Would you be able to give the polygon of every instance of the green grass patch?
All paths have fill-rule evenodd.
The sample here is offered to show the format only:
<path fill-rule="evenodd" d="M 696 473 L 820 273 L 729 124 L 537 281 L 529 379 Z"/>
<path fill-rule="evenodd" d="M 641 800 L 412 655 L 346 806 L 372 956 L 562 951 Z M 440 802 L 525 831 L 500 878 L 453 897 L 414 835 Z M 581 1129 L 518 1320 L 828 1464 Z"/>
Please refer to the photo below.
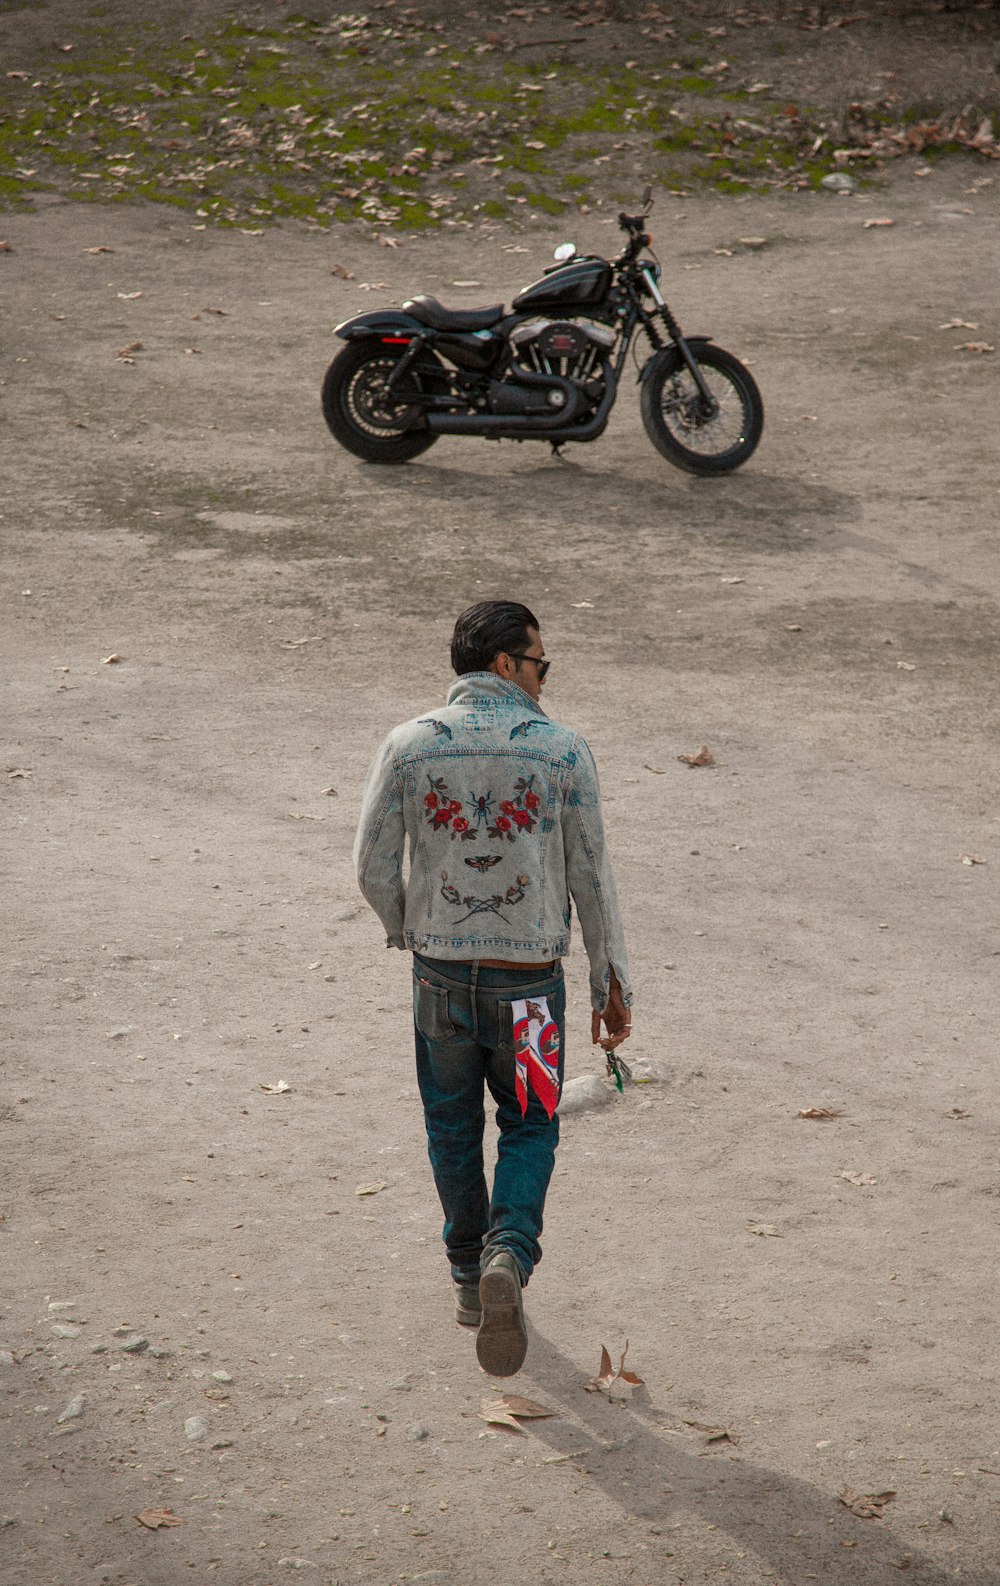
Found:
<path fill-rule="evenodd" d="M 466 52 L 457 71 L 449 55 L 427 58 L 427 40 L 447 41 L 399 15 L 401 37 L 390 42 L 386 16 L 353 12 L 273 17 L 257 26 L 246 16 L 211 23 L 191 14 L 192 38 L 153 24 L 122 34 L 106 4 L 93 4 L 77 18 L 72 55 L 45 55 L 28 77 L 0 79 L 0 207 L 23 207 L 41 190 L 107 203 L 143 199 L 198 212 L 210 223 L 256 225 L 276 218 L 351 219 L 418 230 L 458 218 L 509 216 L 505 194 L 491 194 L 490 172 L 499 166 L 515 178 L 506 193 L 552 215 L 594 190 L 606 198 L 612 179 L 639 186 L 647 173 L 676 188 L 703 182 L 717 191 L 815 179 L 807 154 L 820 113 L 802 109 L 796 129 L 774 121 L 776 106 L 759 100 L 753 113 L 768 125 L 766 134 L 736 129 L 736 144 L 723 142 L 724 106 L 750 98 L 745 90 L 724 87 L 706 73 L 705 41 L 692 36 L 674 68 L 581 67 L 567 60 Z M 682 122 L 670 111 L 683 108 L 682 95 L 707 100 Z M 910 119 L 927 119 L 931 112 L 921 105 Z M 929 161 L 955 150 L 926 150 Z"/>

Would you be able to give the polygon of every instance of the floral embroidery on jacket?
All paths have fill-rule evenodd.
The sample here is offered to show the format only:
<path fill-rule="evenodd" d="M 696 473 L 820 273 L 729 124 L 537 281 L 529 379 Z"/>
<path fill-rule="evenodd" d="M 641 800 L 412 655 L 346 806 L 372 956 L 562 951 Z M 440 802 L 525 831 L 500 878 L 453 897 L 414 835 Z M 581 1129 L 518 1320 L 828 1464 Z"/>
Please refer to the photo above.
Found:
<path fill-rule="evenodd" d="M 510 923 L 500 911 L 502 907 L 515 905 L 524 899 L 531 878 L 520 874 L 514 883 L 508 887 L 505 894 L 498 893 L 486 898 L 464 895 L 449 881 L 447 871 L 442 870 L 441 875 L 442 885 L 440 890 L 442 898 L 453 905 L 465 908 L 469 911 L 453 923 L 459 924 L 479 914 L 493 913 L 505 923 Z"/>
<path fill-rule="evenodd" d="M 429 791 L 423 800 L 426 820 L 435 831 L 447 829 L 452 840 L 457 836 L 463 841 L 471 841 L 483 835 L 492 840 L 514 842 L 520 832 L 533 833 L 538 822 L 541 799 L 534 790 L 535 772 L 527 776 L 518 777 L 511 797 L 500 802 L 498 810 L 494 810 L 495 801 L 491 791 L 481 794 L 471 792 L 464 808 L 469 811 L 468 817 L 462 813 L 463 803 L 451 797 L 445 778 L 428 775 Z"/>

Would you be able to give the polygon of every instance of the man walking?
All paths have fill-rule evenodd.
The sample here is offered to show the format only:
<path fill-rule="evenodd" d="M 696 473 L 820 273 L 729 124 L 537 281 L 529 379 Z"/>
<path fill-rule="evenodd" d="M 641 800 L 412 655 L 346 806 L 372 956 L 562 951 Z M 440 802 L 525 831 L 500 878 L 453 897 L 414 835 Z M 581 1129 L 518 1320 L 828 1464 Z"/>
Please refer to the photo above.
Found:
<path fill-rule="evenodd" d="M 561 960 L 569 951 L 571 910 L 575 903 L 590 964 L 592 1039 L 609 1051 L 629 1036 L 631 992 L 615 887 L 605 846 L 596 768 L 584 739 L 544 714 L 538 701 L 549 668 L 536 619 L 524 605 L 485 600 L 457 619 L 450 650 L 456 680 L 444 706 L 393 730 L 369 770 L 354 853 L 359 885 L 385 928 L 388 946 L 412 951 L 417 1078 L 424 1109 L 430 1161 L 445 1217 L 443 1235 L 456 1289 L 457 1320 L 477 1328 L 477 1356 L 483 1368 L 497 1377 L 515 1374 L 528 1349 L 521 1293 L 541 1255 L 542 1212 L 557 1145 L 565 1043 L 565 993 Z M 497 1105 L 498 1157 L 490 1196 L 483 1169 L 484 1081 Z"/>

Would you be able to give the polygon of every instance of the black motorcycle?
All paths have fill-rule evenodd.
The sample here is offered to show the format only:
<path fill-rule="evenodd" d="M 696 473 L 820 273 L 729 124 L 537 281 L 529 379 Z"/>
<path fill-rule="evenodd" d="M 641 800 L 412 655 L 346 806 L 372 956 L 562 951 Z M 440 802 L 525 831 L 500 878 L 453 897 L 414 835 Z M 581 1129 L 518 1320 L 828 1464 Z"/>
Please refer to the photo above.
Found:
<path fill-rule="evenodd" d="M 651 349 L 639 368 L 642 419 L 650 441 L 669 461 L 695 474 L 714 475 L 735 470 L 755 451 L 763 429 L 763 404 L 757 385 L 745 365 L 706 336 L 684 336 L 660 290 L 661 270 L 645 227 L 651 201 L 648 189 L 641 214 L 618 216 L 628 242 L 616 260 L 578 254 L 571 243 L 556 249 L 556 263 L 515 297 L 509 314 L 501 305 L 469 310 L 449 310 L 431 296 L 419 296 L 396 308 L 361 314 L 339 324 L 334 332 L 348 343 L 326 371 L 322 392 L 323 414 L 334 437 L 352 453 L 370 462 L 402 463 L 424 452 L 441 434 L 549 441 L 553 447 L 596 439 L 606 428 L 628 352 L 641 329 Z"/>

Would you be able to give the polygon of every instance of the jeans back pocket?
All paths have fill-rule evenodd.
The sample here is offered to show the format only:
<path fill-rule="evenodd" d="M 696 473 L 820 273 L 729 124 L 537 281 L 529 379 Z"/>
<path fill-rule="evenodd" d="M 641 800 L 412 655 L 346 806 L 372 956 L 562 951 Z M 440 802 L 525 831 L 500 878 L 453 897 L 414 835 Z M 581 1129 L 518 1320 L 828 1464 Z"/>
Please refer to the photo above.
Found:
<path fill-rule="evenodd" d="M 417 1029 L 427 1041 L 436 1041 L 454 1039 L 456 1032 L 449 1008 L 449 994 L 447 988 L 438 986 L 415 975 L 414 980 L 414 1021 Z"/>

